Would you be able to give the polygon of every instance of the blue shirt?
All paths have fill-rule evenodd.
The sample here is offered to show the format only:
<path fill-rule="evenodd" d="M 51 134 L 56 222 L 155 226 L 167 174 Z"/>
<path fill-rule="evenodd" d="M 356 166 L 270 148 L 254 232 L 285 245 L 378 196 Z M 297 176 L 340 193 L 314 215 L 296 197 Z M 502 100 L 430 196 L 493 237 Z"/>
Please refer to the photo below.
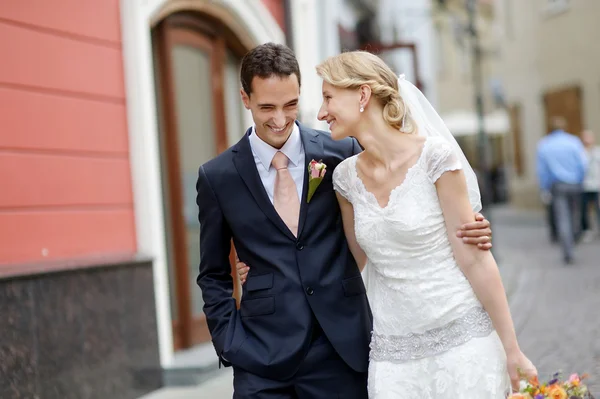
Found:
<path fill-rule="evenodd" d="M 540 141 L 537 148 L 537 171 L 540 188 L 544 191 L 550 191 L 553 184 L 559 182 L 573 184 L 581 184 L 584 178 L 587 166 L 587 159 L 584 146 L 579 138 L 572 135 L 561 130 L 557 130 L 552 132 Z"/>

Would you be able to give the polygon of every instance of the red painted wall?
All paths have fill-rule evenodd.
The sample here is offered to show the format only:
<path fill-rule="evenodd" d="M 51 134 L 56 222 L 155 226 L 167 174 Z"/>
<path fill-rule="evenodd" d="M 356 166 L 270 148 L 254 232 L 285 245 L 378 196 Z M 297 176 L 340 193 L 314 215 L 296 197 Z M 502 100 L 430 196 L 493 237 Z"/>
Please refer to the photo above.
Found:
<path fill-rule="evenodd" d="M 284 4 L 284 0 L 262 0 L 262 3 L 266 6 L 281 28 L 284 32 L 286 31 L 285 18 Z M 326 0 L 320 0 L 323 1 L 328 1 Z"/>
<path fill-rule="evenodd" d="M 135 229 L 129 159 L 120 27 L 119 0 L 86 1 L 76 0 L 0 1 L 0 151 L 0 265 L 87 256 L 135 253 Z"/>

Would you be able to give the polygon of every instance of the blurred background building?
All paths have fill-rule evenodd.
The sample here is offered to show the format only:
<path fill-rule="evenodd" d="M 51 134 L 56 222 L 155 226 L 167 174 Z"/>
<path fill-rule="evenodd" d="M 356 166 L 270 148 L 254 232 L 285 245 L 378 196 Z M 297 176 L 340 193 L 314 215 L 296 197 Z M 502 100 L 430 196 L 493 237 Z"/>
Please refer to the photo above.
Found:
<path fill-rule="evenodd" d="M 485 203 L 497 203 L 506 201 L 508 196 L 506 180 L 507 174 L 505 159 L 505 139 L 510 129 L 508 115 L 505 108 L 503 88 L 501 82 L 499 39 L 496 33 L 496 23 L 498 17 L 497 2 L 478 0 L 438 0 L 433 12 L 435 34 L 436 54 L 435 60 L 439 98 L 438 109 L 447 126 L 456 138 L 471 163 L 480 177 L 480 183 Z M 479 146 L 480 134 L 479 116 L 475 101 L 478 94 L 482 99 L 482 108 L 483 132 L 486 136 L 487 148 L 484 154 Z M 474 33 L 472 29 L 476 30 L 478 44 L 481 55 L 479 63 L 474 58 Z M 468 3 L 473 4 L 473 28 L 470 27 Z M 484 155 L 487 170 L 482 170 L 480 159 Z M 478 86 L 476 69 L 479 69 L 480 81 Z M 488 186 L 484 188 L 482 179 L 487 179 Z"/>
<path fill-rule="evenodd" d="M 0 397 L 92 397 L 103 398 L 132 397 L 165 384 L 193 382 L 202 370 L 216 365 L 202 309 L 201 293 L 195 282 L 199 258 L 195 183 L 198 166 L 238 141 L 252 122 L 239 97 L 239 68 L 242 56 L 252 47 L 265 42 L 286 43 L 297 52 L 303 74 L 302 119 L 314 127 L 322 93 L 314 68 L 321 59 L 340 52 L 343 32 L 351 33 L 363 7 L 360 1 L 272 0 L 110 0 L 95 2 L 33 0 L 24 2 L 0 2 L 0 48 L 4 57 L 0 65 L 0 174 L 4 187 L 0 200 L 0 314 L 6 318 L 0 331 L 2 371 L 0 382 Z"/>
<path fill-rule="evenodd" d="M 189 384 L 216 365 L 196 280 L 199 257 L 195 183 L 198 166 L 237 142 L 253 122 L 239 99 L 239 69 L 242 56 L 255 45 L 267 42 L 287 43 L 297 55 L 302 73 L 300 121 L 315 128 L 328 129 L 316 117 L 321 101 L 321 84 L 314 67 L 327 57 L 345 50 L 363 49 L 374 52 L 422 89 L 438 110 L 477 170 L 483 155 L 485 169 L 479 171 L 488 201 L 535 207 L 541 206 L 535 175 L 535 146 L 547 130 L 550 116 L 566 116 L 570 133 L 579 134 L 584 127 L 600 132 L 600 53 L 595 42 L 600 3 L 583 0 L 206 0 L 0 1 L 0 182 L 0 314 L 4 317 L 0 331 L 0 397 L 65 397 L 130 398 L 166 384 Z M 474 56 L 474 43 L 481 49 L 480 63 Z"/>
<path fill-rule="evenodd" d="M 552 116 L 562 116 L 567 119 L 567 131 L 578 136 L 586 128 L 595 132 L 597 139 L 600 125 L 600 51 L 594 40 L 600 33 L 600 28 L 595 22 L 600 14 L 600 3 L 593 1 L 569 0 L 541 0 L 529 2 L 498 1 L 497 30 L 499 37 L 501 78 L 505 91 L 505 100 L 510 114 L 511 126 L 507 149 L 507 159 L 511 168 L 510 181 L 511 201 L 520 206 L 535 207 L 540 205 L 535 170 L 535 150 L 537 142 L 549 131 L 549 121 Z"/>

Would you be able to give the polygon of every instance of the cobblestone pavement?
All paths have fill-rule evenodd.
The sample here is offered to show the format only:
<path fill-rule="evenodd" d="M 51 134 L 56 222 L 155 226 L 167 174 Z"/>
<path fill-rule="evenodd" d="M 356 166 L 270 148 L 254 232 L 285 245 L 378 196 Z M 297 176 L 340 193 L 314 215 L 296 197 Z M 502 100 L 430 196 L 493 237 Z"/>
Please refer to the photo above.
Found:
<path fill-rule="evenodd" d="M 495 255 L 499 262 L 509 295 L 510 304 L 521 348 L 537 367 L 541 378 L 561 369 L 564 373 L 586 372 L 591 375 L 588 385 L 595 396 L 600 398 L 600 240 L 578 246 L 576 252 L 576 264 L 568 266 L 563 265 L 560 249 L 556 244 L 550 244 L 542 213 L 518 211 L 510 208 L 498 208 L 491 213 L 494 236 Z"/>
<path fill-rule="evenodd" d="M 521 211 L 504 207 L 495 209 L 490 213 L 494 232 L 494 254 L 498 261 L 508 295 L 520 345 L 537 367 L 542 378 L 562 369 L 565 373 L 578 372 L 591 374 L 588 384 L 596 397 L 600 399 L 600 240 L 577 247 L 576 265 L 563 266 L 559 247 L 549 243 L 542 213 Z M 230 369 L 226 369 L 213 379 L 196 387 L 177 389 L 173 388 L 161 390 L 147 396 L 143 399 L 231 398 L 232 392 L 232 377 Z"/>

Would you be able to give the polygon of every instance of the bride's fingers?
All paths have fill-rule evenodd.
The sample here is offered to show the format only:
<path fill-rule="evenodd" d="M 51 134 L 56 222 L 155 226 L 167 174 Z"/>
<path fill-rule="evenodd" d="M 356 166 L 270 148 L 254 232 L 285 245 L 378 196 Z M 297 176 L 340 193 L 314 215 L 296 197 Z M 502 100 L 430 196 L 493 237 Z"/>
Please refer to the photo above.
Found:
<path fill-rule="evenodd" d="M 510 375 L 511 385 L 514 392 L 519 392 L 520 384 L 520 379 L 518 373 L 510 373 Z"/>
<path fill-rule="evenodd" d="M 236 265 L 236 269 L 239 277 L 239 279 L 242 285 L 245 283 L 249 269 L 249 268 L 245 263 L 237 261 Z"/>
<path fill-rule="evenodd" d="M 525 375 L 526 375 L 528 379 L 530 379 L 538 376 L 538 373 L 536 368 L 532 364 L 531 368 L 530 368 L 525 371 Z"/>

